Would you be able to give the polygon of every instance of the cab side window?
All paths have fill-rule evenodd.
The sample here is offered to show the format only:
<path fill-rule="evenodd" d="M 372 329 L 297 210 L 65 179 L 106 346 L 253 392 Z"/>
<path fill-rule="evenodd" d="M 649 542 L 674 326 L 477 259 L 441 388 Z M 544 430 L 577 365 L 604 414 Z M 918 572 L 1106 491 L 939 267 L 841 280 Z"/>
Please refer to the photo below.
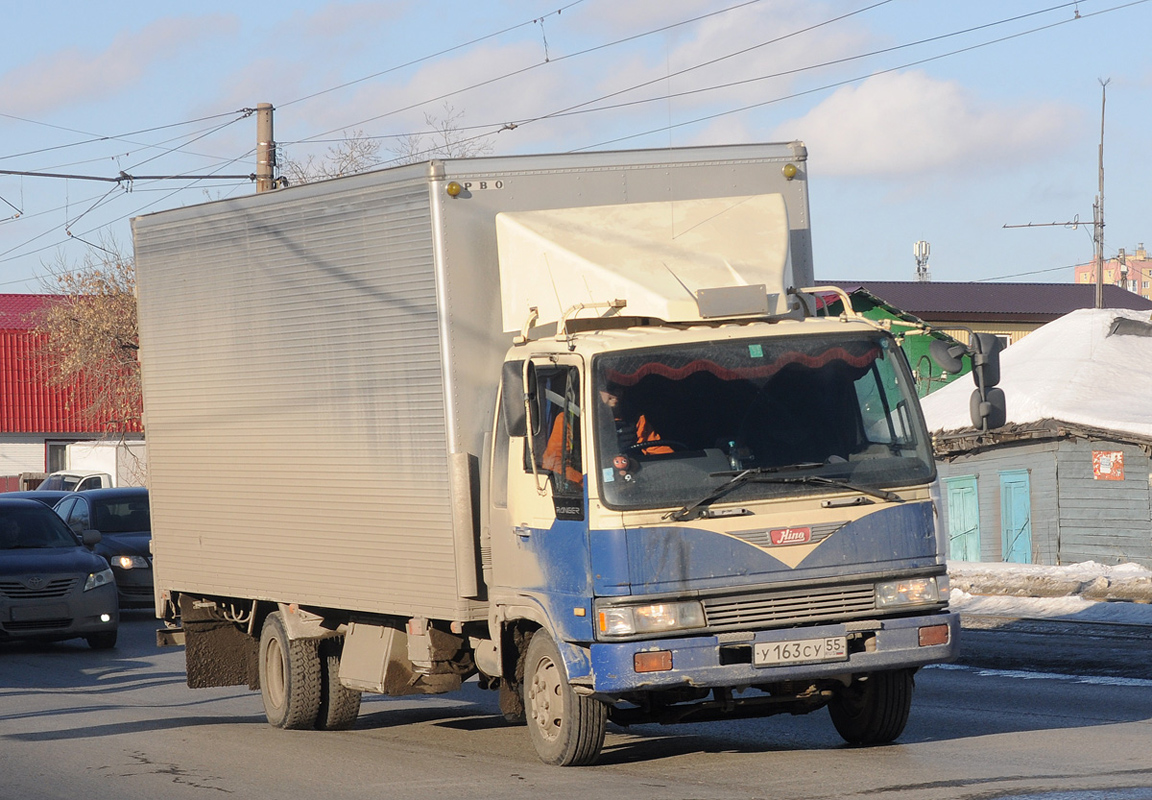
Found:
<path fill-rule="evenodd" d="M 533 438 L 531 452 L 525 446 L 525 471 L 532 472 L 531 453 L 537 458 L 536 471 L 549 474 L 556 494 L 581 495 L 583 491 L 583 473 L 581 447 L 581 411 L 579 403 L 579 372 L 575 367 L 537 367 L 537 388 L 536 399 L 538 411 L 535 428 L 529 433 Z"/>

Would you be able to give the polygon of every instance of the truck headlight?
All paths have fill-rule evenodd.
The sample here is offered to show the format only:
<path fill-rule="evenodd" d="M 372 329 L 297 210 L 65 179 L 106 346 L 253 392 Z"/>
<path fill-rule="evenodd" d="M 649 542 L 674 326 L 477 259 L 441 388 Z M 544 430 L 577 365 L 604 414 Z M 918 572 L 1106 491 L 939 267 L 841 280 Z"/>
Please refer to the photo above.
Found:
<path fill-rule="evenodd" d="M 896 606 L 939 603 L 940 599 L 940 590 L 936 578 L 915 578 L 876 584 L 876 596 L 877 606 L 881 608 Z"/>
<path fill-rule="evenodd" d="M 143 556 L 129 555 L 122 555 L 111 558 L 111 565 L 125 570 L 132 569 L 145 569 L 150 567 L 147 559 Z"/>
<path fill-rule="evenodd" d="M 634 606 L 608 606 L 598 609 L 598 623 L 599 633 L 604 636 L 625 636 L 639 634 L 663 632 L 704 627 L 706 622 L 703 606 L 699 601 L 684 601 L 682 602 L 666 602 Z"/>
<path fill-rule="evenodd" d="M 88 591 L 107 584 L 114 584 L 114 577 L 111 569 L 110 568 L 91 573 L 88 575 L 84 585 L 84 591 Z"/>

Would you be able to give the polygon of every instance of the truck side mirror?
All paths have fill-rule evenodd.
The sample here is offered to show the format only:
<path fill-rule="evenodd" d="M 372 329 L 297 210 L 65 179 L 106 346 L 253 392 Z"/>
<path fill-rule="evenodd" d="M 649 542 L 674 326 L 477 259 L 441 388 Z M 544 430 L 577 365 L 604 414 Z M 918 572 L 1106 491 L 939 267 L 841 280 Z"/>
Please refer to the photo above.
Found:
<path fill-rule="evenodd" d="M 1000 340 L 992 334 L 976 333 L 973 338 L 974 351 L 972 357 L 974 379 L 977 385 L 986 388 L 995 387 L 1000 381 L 1000 370 L 999 355 L 1001 348 Z"/>
<path fill-rule="evenodd" d="M 962 370 L 962 356 L 968 352 L 964 346 L 958 343 L 952 344 L 940 339 L 933 339 L 929 345 L 929 351 L 932 358 L 946 373 L 955 374 Z"/>
<path fill-rule="evenodd" d="M 970 399 L 970 417 L 975 428 L 985 431 L 1003 426 L 1006 421 L 1006 403 L 1004 391 L 996 386 L 1000 379 L 999 355 L 1001 348 L 1000 340 L 992 334 L 977 333 L 972 336 L 972 351 L 973 377 L 976 387 Z"/>
<path fill-rule="evenodd" d="M 501 412 L 509 435 L 513 437 L 524 437 L 527 433 L 527 419 L 525 405 L 525 388 L 524 361 L 512 361 L 504 363 L 502 370 L 501 403 Z"/>
<path fill-rule="evenodd" d="M 981 394 L 979 389 L 973 391 L 970 400 L 970 413 L 973 426 L 980 430 L 988 430 L 1001 427 L 1006 423 L 1006 400 L 1004 391 L 997 387 L 993 387 L 985 389 L 985 397 L 981 399 Z"/>

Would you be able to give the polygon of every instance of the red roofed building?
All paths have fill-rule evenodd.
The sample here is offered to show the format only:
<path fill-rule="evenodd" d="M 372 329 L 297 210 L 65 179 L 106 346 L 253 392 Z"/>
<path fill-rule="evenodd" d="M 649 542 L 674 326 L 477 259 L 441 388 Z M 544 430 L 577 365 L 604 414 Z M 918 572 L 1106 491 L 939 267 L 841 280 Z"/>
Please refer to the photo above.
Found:
<path fill-rule="evenodd" d="M 0 490 L 21 488 L 17 479 L 21 474 L 50 472 L 64 467 L 64 447 L 71 442 L 104 438 L 112 434 L 125 434 L 134 439 L 142 438 L 138 427 L 128 431 L 112 431 L 97 429 L 78 412 L 87 405 L 82 387 L 51 386 L 48 379 L 49 366 L 42 352 L 44 337 L 36 332 L 37 314 L 52 301 L 53 295 L 0 294 Z"/>

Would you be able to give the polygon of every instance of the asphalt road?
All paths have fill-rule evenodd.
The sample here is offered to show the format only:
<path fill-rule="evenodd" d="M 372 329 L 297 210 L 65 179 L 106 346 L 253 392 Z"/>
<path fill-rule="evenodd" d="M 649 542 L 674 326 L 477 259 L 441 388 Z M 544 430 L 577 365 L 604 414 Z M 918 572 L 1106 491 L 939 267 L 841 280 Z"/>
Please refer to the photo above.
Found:
<path fill-rule="evenodd" d="M 825 714 L 674 726 L 611 727 L 599 766 L 575 769 L 547 768 L 536 759 L 523 728 L 506 724 L 498 713 L 495 695 L 470 684 L 459 694 L 423 698 L 368 697 L 354 730 L 328 733 L 276 730 L 264 722 L 259 696 L 243 687 L 191 691 L 184 683 L 182 650 L 155 648 L 155 621 L 139 613 L 125 620 L 117 649 L 98 653 L 78 641 L 53 645 L 0 645 L 0 797 L 24 800 L 152 800 L 235 796 L 367 800 L 371 798 L 506 800 L 577 797 L 682 800 L 785 798 L 792 800 L 1152 800 L 1152 681 L 1118 677 L 1061 676 L 1034 656 L 1083 649 L 1083 633 L 1050 629 L 1027 632 L 1011 621 L 970 633 L 962 663 L 921 670 L 908 729 L 895 745 L 869 748 L 845 747 Z M 1113 657 L 1150 659 L 1123 648 Z"/>
<path fill-rule="evenodd" d="M 1146 626 L 966 615 L 962 617 L 961 656 L 957 663 L 978 667 L 1085 675 L 1097 675 L 1152 680 L 1152 627 Z"/>

